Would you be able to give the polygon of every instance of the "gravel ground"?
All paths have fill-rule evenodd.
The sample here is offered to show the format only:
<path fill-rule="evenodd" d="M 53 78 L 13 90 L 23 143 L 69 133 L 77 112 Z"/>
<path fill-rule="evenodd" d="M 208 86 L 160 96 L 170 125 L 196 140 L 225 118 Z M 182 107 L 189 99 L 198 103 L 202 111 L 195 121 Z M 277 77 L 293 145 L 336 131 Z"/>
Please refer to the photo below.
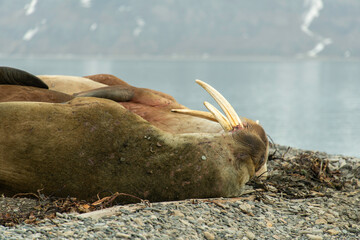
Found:
<path fill-rule="evenodd" d="M 254 180 L 247 185 L 244 194 L 237 198 L 195 199 L 173 202 L 129 204 L 86 213 L 52 213 L 56 217 L 43 219 L 35 213 L 39 210 L 39 205 L 46 206 L 38 200 L 26 198 L 10 198 L 0 197 L 0 213 L 3 221 L 0 227 L 0 239 L 110 239 L 314 239 L 360 239 L 360 159 L 288 148 L 283 146 L 277 146 L 271 150 L 269 162 L 269 177 L 266 181 Z M 27 220 L 17 222 L 16 216 L 27 211 Z"/>

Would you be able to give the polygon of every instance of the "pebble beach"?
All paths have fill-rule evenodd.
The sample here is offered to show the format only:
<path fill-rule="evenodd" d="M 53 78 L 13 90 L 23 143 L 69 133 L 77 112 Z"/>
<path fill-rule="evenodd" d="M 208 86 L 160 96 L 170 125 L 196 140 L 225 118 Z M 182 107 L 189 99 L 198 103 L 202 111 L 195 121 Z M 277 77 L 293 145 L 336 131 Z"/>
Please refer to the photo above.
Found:
<path fill-rule="evenodd" d="M 269 178 L 263 181 L 256 179 L 248 183 L 242 196 L 236 198 L 192 199 L 170 202 L 149 203 L 145 202 L 135 204 L 119 205 L 104 209 L 85 213 L 70 212 L 72 213 L 56 212 L 53 218 L 36 218 L 33 222 L 25 221 L 15 224 L 3 223 L 0 227 L 0 239 L 182 239 L 310 239 L 314 240 L 329 239 L 360 239 L 360 159 L 317 152 L 307 151 L 281 146 L 273 146 L 271 150 L 268 164 L 269 168 Z M 38 203 L 36 199 L 22 198 L 9 198 L 2 196 L 0 200 L 0 213 L 8 216 L 28 209 L 35 209 Z"/>

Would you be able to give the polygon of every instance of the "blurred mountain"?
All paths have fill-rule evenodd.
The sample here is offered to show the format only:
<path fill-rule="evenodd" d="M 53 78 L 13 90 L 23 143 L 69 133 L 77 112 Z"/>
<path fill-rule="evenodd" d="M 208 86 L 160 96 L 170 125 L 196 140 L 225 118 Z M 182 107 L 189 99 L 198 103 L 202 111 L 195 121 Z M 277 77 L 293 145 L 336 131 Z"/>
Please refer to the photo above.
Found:
<path fill-rule="evenodd" d="M 312 49 L 318 48 L 317 56 L 326 57 L 360 57 L 360 1 L 356 0 L 296 1 L 280 0 L 200 0 L 196 1 L 190 0 L 76 0 L 0 0 L 0 55 L 5 56 L 19 55 L 23 56 L 56 55 L 137 56 L 157 55 L 162 56 L 199 56 L 205 58 L 209 56 L 277 56 L 284 57 L 307 56 Z M 310 11 L 319 1 L 323 6 L 317 4 L 318 16 L 314 15 L 308 27 L 313 35 L 305 33 L 302 28 Z M 319 44 L 322 40 L 324 44 Z"/>

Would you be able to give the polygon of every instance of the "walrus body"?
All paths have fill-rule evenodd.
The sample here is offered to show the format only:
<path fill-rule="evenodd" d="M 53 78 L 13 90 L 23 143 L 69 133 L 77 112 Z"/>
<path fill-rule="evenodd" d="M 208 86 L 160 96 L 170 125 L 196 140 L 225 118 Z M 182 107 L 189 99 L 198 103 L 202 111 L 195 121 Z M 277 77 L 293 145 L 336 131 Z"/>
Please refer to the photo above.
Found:
<path fill-rule="evenodd" d="M 21 101 L 44 102 L 59 103 L 68 101 L 74 98 L 67 94 L 42 88 L 28 86 L 6 85 L 0 85 L 0 102 Z"/>
<path fill-rule="evenodd" d="M 253 156 L 265 153 L 265 147 L 259 139 L 248 134 L 243 136 L 232 133 L 216 134 L 171 134 L 154 127 L 146 121 L 112 101 L 92 98 L 77 98 L 65 104 L 33 103 L 0 103 L 1 132 L 0 137 L 0 192 L 10 193 L 25 192 L 34 192 L 43 188 L 45 193 L 60 196 L 74 196 L 88 200 L 101 191 L 122 192 L 131 194 L 154 201 L 172 200 L 199 197 L 227 197 L 239 195 L 242 187 L 255 173 L 255 166 L 252 162 Z M 236 143 L 233 138 L 242 138 L 258 147 L 247 149 Z"/>
<path fill-rule="evenodd" d="M 129 84 L 117 77 L 113 75 L 109 74 L 96 74 L 94 75 L 84 76 L 84 78 L 87 78 L 92 80 L 109 86 L 120 85 L 125 85 L 130 86 Z"/>
<path fill-rule="evenodd" d="M 126 83 L 117 82 L 116 87 L 125 98 L 122 103 L 100 98 L 95 95 L 104 90 L 109 91 L 107 87 L 77 94 L 83 97 L 77 97 L 54 91 L 49 94 L 64 94 L 66 102 L 58 103 L 46 102 L 5 102 L 0 103 L 0 193 L 11 194 L 22 192 L 35 192 L 41 188 L 45 194 L 60 196 L 72 196 L 84 199 L 91 199 L 101 192 L 120 192 L 130 194 L 153 201 L 175 200 L 190 198 L 239 196 L 244 185 L 251 177 L 265 169 L 268 151 L 268 141 L 262 126 L 244 117 L 240 126 L 235 124 L 231 131 L 223 131 L 221 125 L 215 122 L 200 118 L 171 112 L 172 108 L 188 109 L 178 103 L 170 95 L 147 89 L 135 88 Z M 39 94 L 30 89 L 29 96 Z M 15 95 L 14 91 L 9 91 L 9 95 Z M 69 102 L 66 97 L 74 98 Z"/>

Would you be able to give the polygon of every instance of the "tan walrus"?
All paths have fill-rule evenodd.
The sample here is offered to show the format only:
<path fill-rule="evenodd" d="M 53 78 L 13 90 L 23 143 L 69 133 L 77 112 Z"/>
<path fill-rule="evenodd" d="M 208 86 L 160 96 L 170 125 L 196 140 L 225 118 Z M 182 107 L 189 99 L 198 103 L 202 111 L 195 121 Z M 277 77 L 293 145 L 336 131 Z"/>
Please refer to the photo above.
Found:
<path fill-rule="evenodd" d="M 70 95 L 81 92 L 99 88 L 104 87 L 108 86 L 107 85 L 97 82 L 91 80 L 86 78 L 73 76 L 59 75 L 38 75 L 37 77 L 43 81 L 45 83 L 46 83 L 50 90 L 52 90 L 65 93 Z"/>
<path fill-rule="evenodd" d="M 0 104 L 0 193 L 34 192 L 42 187 L 45 193 L 60 196 L 73 196 L 85 199 L 91 199 L 98 193 L 104 191 L 127 193 L 154 201 L 159 201 L 203 197 L 223 197 L 238 196 L 247 181 L 266 166 L 268 142 L 265 132 L 256 122 L 244 118 L 240 119 L 218 92 L 199 80 L 198 83 L 211 93 L 224 109 L 227 116 L 223 116 L 210 105 L 206 104 L 212 114 L 190 111 L 172 99 L 162 97 L 151 91 L 139 90 L 126 102 L 117 103 L 113 101 L 92 97 L 78 97 L 64 104 L 31 102 L 4 102 Z M 172 112 L 171 108 L 184 109 L 175 111 L 207 118 L 211 121 Z M 145 115 L 141 115 L 141 109 L 148 111 Z M 144 102 L 163 104 L 144 105 Z M 158 122 L 172 120 L 170 124 Z"/>

